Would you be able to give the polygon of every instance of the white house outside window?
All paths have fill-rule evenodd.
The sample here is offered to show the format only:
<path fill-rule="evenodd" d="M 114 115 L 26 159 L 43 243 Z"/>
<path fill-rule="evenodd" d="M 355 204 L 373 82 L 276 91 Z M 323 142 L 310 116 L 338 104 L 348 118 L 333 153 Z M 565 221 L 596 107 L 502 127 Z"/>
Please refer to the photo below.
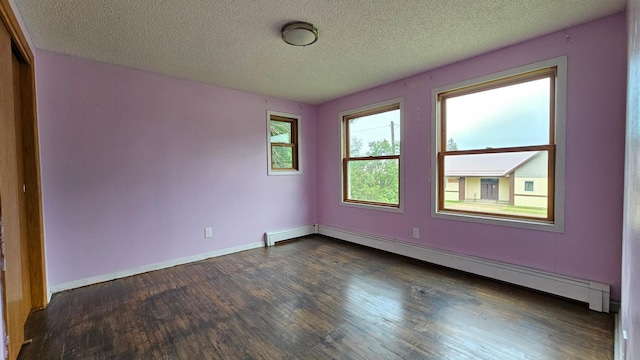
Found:
<path fill-rule="evenodd" d="M 552 225 L 545 230 L 561 231 L 563 216 L 563 197 L 564 147 L 564 96 L 566 85 L 566 59 L 560 58 L 542 63 L 464 83 L 434 90 L 435 113 L 434 118 L 435 140 L 433 162 L 435 166 L 434 203 L 434 215 L 474 221 L 480 219 L 492 221 L 506 220 L 523 227 Z"/>

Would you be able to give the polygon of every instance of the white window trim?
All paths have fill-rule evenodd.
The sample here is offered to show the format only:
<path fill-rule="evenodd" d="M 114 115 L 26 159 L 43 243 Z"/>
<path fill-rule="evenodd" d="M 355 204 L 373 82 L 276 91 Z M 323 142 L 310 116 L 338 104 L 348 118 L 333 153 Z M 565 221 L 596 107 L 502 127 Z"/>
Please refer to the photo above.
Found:
<path fill-rule="evenodd" d="M 356 208 L 390 212 L 397 213 L 404 213 L 404 166 L 404 149 L 405 145 L 404 118 L 404 112 L 403 97 L 396 98 L 361 107 L 340 112 L 338 117 L 339 125 L 339 136 L 341 149 L 339 163 L 340 189 L 339 193 L 340 199 L 340 204 L 343 206 Z M 370 110 L 390 105 L 399 103 L 400 115 L 400 141 L 399 185 L 399 202 L 398 207 L 391 207 L 378 205 L 353 203 L 344 201 L 343 196 L 344 183 L 343 168 L 344 149 L 343 128 L 342 123 L 344 116 L 359 112 Z"/>
<path fill-rule="evenodd" d="M 562 233 L 564 229 L 564 212 L 566 133 L 566 103 L 567 81 L 567 56 L 550 59 L 504 71 L 432 89 L 431 96 L 432 113 L 431 144 L 431 216 L 435 218 L 528 229 Z M 555 125 L 556 157 L 555 166 L 554 223 L 541 221 L 493 217 L 487 215 L 439 211 L 437 207 L 438 185 L 437 157 L 440 140 L 439 117 L 439 107 L 437 101 L 437 95 L 443 92 L 502 78 L 554 66 L 557 67 Z"/>
<path fill-rule="evenodd" d="M 301 142 L 302 134 L 302 126 L 301 115 L 287 113 L 269 110 L 267 110 L 266 121 L 267 154 L 267 168 L 269 176 L 274 175 L 274 176 L 285 175 L 298 175 L 302 173 L 303 163 L 301 158 L 302 140 Z M 272 115 L 295 119 L 297 123 L 297 132 L 298 170 L 272 170 L 271 163 L 271 148 L 270 125 L 271 117 Z"/>

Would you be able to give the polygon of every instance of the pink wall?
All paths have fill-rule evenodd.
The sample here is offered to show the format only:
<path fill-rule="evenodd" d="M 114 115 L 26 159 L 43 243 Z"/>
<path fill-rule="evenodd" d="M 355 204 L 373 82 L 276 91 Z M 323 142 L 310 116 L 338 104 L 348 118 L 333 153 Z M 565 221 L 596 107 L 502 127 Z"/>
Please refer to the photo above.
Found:
<path fill-rule="evenodd" d="M 621 321 L 622 328 L 627 331 L 628 339 L 625 359 L 630 360 L 640 358 L 640 221 L 640 158 L 640 37 L 636 30 L 640 25 L 640 0 L 627 0 L 629 45 L 628 50 L 629 75 L 627 101 L 627 131 L 625 172 L 625 192 L 622 264 L 622 278 Z"/>
<path fill-rule="evenodd" d="M 318 160 L 318 219 L 320 223 L 427 246 L 611 284 L 613 299 L 620 299 L 620 269 L 625 111 L 626 51 L 626 23 L 624 13 L 609 17 L 493 52 L 320 105 L 317 112 Z M 436 219 L 430 216 L 430 187 L 431 89 L 441 86 L 567 54 L 568 58 L 566 189 L 565 233 L 554 233 Z M 404 97 L 404 214 L 340 206 L 340 161 L 339 112 L 398 97 Z M 412 239 L 412 227 L 420 228 L 421 240 Z"/>
<path fill-rule="evenodd" d="M 261 241 L 263 232 L 312 224 L 316 221 L 315 107 L 290 101 L 280 100 L 44 51 L 36 51 L 36 68 L 48 283 L 50 287 L 75 280 Z M 267 176 L 266 113 L 267 109 L 302 115 L 301 154 L 303 174 L 292 176 Z M 203 239 L 204 227 L 213 226 L 213 239 Z"/>
<path fill-rule="evenodd" d="M 260 241 L 265 231 L 306 225 L 316 222 L 400 240 L 611 284 L 614 299 L 620 299 L 620 257 L 621 253 L 626 60 L 626 33 L 624 13 L 609 17 L 323 104 L 317 107 L 216 87 L 44 51 L 36 51 L 48 283 L 53 286 L 76 280 Z M 566 54 L 568 58 L 568 82 L 565 234 L 552 233 L 434 219 L 430 217 L 429 152 L 432 88 Z M 400 96 L 404 98 L 405 213 L 400 214 L 340 206 L 339 112 Z M 303 114 L 303 176 L 270 176 L 266 175 L 266 109 Z M 203 227 L 214 227 L 214 239 L 203 239 Z M 421 228 L 421 240 L 411 239 L 412 227 Z"/>

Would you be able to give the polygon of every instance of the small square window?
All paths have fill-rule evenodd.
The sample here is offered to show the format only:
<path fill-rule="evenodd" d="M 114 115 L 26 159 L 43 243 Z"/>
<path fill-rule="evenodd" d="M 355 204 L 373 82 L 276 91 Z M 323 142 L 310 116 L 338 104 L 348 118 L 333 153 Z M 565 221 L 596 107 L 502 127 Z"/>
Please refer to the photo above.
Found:
<path fill-rule="evenodd" d="M 298 173 L 300 169 L 299 162 L 299 116 L 269 111 L 267 113 L 267 123 L 268 131 L 267 135 L 268 151 L 268 175 L 289 174 Z"/>
<path fill-rule="evenodd" d="M 525 181 L 524 184 L 524 190 L 527 191 L 533 192 L 534 190 L 534 181 Z"/>

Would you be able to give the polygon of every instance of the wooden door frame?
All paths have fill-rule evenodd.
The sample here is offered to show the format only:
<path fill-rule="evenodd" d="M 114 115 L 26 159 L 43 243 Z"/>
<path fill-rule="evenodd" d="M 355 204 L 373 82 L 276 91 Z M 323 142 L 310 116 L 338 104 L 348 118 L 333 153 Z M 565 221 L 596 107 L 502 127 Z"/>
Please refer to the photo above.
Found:
<path fill-rule="evenodd" d="M 27 216 L 27 229 L 32 310 L 45 307 L 48 301 L 45 266 L 43 219 L 38 132 L 36 99 L 34 55 L 8 0 L 0 0 L 0 18 L 11 36 L 13 50 L 20 61 L 19 71 L 20 83 L 20 95 L 22 99 L 20 124 L 23 133 L 24 173 L 26 189 L 25 203 Z"/>

